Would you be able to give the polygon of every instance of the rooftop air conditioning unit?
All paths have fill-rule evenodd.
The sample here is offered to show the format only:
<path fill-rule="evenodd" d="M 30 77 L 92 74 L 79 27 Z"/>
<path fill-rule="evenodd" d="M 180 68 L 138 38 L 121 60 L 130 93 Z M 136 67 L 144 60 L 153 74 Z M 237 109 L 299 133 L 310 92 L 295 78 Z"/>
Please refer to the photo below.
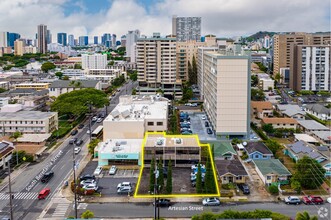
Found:
<path fill-rule="evenodd" d="M 176 144 L 181 144 L 182 143 L 182 139 L 178 138 L 176 140 Z"/>
<path fill-rule="evenodd" d="M 163 145 L 163 140 L 162 139 L 158 139 L 157 141 L 157 145 Z"/>

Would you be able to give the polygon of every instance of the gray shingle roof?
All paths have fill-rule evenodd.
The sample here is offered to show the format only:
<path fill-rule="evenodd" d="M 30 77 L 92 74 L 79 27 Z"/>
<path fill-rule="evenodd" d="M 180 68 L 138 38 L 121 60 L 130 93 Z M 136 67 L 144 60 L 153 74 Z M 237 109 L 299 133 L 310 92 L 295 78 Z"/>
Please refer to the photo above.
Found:
<path fill-rule="evenodd" d="M 297 114 L 305 115 L 306 114 L 305 111 L 304 111 L 299 107 L 301 106 L 295 105 L 277 105 L 277 107 L 281 112 L 282 110 L 282 113 L 290 117 L 291 117 Z"/>
<path fill-rule="evenodd" d="M 32 111 L 21 111 L 17 112 L 0 112 L 0 120 L 38 120 L 38 119 L 41 120 L 57 114 L 57 112 L 50 112 Z"/>
<path fill-rule="evenodd" d="M 316 152 L 310 147 L 307 145 L 302 141 L 299 141 L 293 144 L 290 144 L 288 145 L 291 150 L 296 154 L 305 154 L 311 158 L 315 159 L 323 156 L 320 153 Z"/>
<path fill-rule="evenodd" d="M 331 114 L 331 109 L 329 109 L 320 104 L 310 104 L 306 105 L 306 108 L 314 112 L 317 112 L 319 114 Z"/>
<path fill-rule="evenodd" d="M 75 88 L 79 87 L 84 88 L 95 88 L 97 84 L 100 81 L 96 80 L 77 80 L 73 81 L 67 80 L 57 80 L 53 82 L 52 83 L 49 87 L 50 88 Z M 78 82 L 79 84 L 79 85 L 77 84 Z"/>
<path fill-rule="evenodd" d="M 253 153 L 257 151 L 262 153 L 263 154 L 271 154 L 272 156 L 272 153 L 263 142 L 249 142 L 245 148 L 249 154 Z"/>
<path fill-rule="evenodd" d="M 329 128 L 319 123 L 314 120 L 297 120 L 300 125 L 306 129 L 311 130 L 330 130 Z"/>
<path fill-rule="evenodd" d="M 230 173 L 237 176 L 246 176 L 248 175 L 245 169 L 239 160 L 216 160 L 215 163 L 219 176 L 221 176 L 227 173 Z"/>

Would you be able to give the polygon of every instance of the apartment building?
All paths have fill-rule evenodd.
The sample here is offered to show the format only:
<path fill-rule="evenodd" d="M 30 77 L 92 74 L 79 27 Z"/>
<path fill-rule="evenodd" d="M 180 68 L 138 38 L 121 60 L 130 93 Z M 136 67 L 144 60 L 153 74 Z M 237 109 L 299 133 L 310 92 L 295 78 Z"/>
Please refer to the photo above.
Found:
<path fill-rule="evenodd" d="M 21 39 L 17 39 L 14 43 L 14 55 L 17 56 L 22 56 L 24 53 L 25 41 Z"/>
<path fill-rule="evenodd" d="M 257 73 L 258 81 L 258 88 L 264 91 L 269 91 L 269 90 L 274 88 L 274 80 L 272 79 L 271 78 L 268 74 L 264 73 L 259 73 L 258 75 Z"/>
<path fill-rule="evenodd" d="M 29 111 L 20 111 L 18 112 L 0 112 L 0 134 L 10 135 L 17 131 L 22 132 L 20 133 L 26 134 L 43 133 L 41 134 L 51 133 L 58 129 L 58 112 L 51 112 Z"/>
<path fill-rule="evenodd" d="M 281 67 L 282 68 L 290 68 L 290 64 L 291 58 L 290 59 L 291 51 L 291 47 L 294 45 L 325 45 L 330 44 L 331 38 L 330 34 L 319 34 L 299 33 L 293 33 L 289 34 L 284 34 L 274 35 L 273 39 L 273 43 L 274 47 L 273 46 L 274 54 L 274 59 L 273 74 L 275 75 L 280 72 Z"/>
<path fill-rule="evenodd" d="M 136 62 L 136 57 L 135 46 L 137 41 L 140 36 L 140 32 L 139 30 L 136 30 L 132 31 L 128 31 L 127 35 L 126 33 L 125 41 L 126 53 L 126 57 L 128 57 L 130 62 Z"/>
<path fill-rule="evenodd" d="M 213 129 L 217 135 L 226 136 L 242 136 L 246 137 L 249 135 L 250 119 L 250 56 L 245 54 L 234 52 L 236 51 L 222 50 L 216 51 L 212 48 L 209 49 L 199 48 L 199 69 L 198 67 L 199 82 L 202 93 L 202 98 L 204 102 L 204 107 L 209 118 Z"/>
<path fill-rule="evenodd" d="M 51 83 L 21 83 L 16 85 L 15 84 L 15 89 L 33 89 L 38 91 L 41 90 L 48 89 L 50 84 Z"/>
<path fill-rule="evenodd" d="M 192 40 L 196 41 L 200 41 L 201 39 L 201 17 L 181 17 L 173 16 L 172 21 L 172 28 L 173 32 L 172 35 L 176 35 L 176 38 L 178 42 L 183 42 Z"/>
<path fill-rule="evenodd" d="M 331 45 L 294 45 L 291 47 L 290 62 L 290 72 L 289 87 L 296 91 L 304 90 L 317 91 L 331 91 L 331 57 L 330 53 Z"/>
<path fill-rule="evenodd" d="M 153 38 L 139 38 L 136 44 L 137 60 L 137 66 L 139 87 L 137 88 L 139 94 L 155 94 L 158 90 L 162 90 L 165 96 L 171 96 L 175 95 L 181 97 L 182 92 L 181 89 L 181 81 L 176 79 L 176 39 L 171 37 L 167 38 L 157 37 L 160 35 L 155 33 Z"/>
<path fill-rule="evenodd" d="M 104 83 L 111 84 L 114 79 L 122 75 L 124 75 L 126 78 L 126 72 L 125 72 L 120 69 L 116 69 L 112 68 L 110 69 L 88 69 L 85 73 L 85 78 L 89 80 L 96 80 L 100 81 Z"/>
<path fill-rule="evenodd" d="M 82 54 L 82 58 L 81 60 L 82 64 L 82 68 L 85 69 L 105 69 L 107 65 L 107 55 L 105 54 L 91 54 L 93 55 L 86 54 Z"/>
<path fill-rule="evenodd" d="M 104 128 L 103 131 L 103 138 L 105 142 L 108 139 L 143 139 L 146 131 L 166 131 L 168 123 L 168 104 L 169 100 L 158 95 L 134 96 L 127 95 L 125 96 L 120 96 L 118 105 L 114 109 L 106 118 L 103 123 Z"/>
<path fill-rule="evenodd" d="M 40 24 L 37 28 L 37 35 L 38 51 L 39 53 L 43 53 L 43 54 L 47 53 L 47 36 L 49 35 L 47 31 L 47 27 L 46 25 Z"/>

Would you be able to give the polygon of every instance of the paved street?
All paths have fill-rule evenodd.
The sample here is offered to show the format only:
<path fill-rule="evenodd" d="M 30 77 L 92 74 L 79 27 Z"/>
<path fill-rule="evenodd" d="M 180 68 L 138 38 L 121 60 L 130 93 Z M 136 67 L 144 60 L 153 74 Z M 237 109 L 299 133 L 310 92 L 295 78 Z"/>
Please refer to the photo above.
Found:
<path fill-rule="evenodd" d="M 72 172 L 73 166 L 73 145 L 69 145 L 69 140 L 73 137 L 70 136 L 42 162 L 37 164 L 28 166 L 16 179 L 12 179 L 12 191 L 14 195 L 13 204 L 14 219 L 25 219 L 29 220 L 33 219 L 37 219 L 40 214 L 47 205 L 54 195 L 64 184 Z M 9 202 L 8 188 L 7 186 L 0 189 L 0 217 L 9 216 L 10 209 Z M 89 135 L 86 133 L 88 129 L 88 121 L 86 121 L 84 128 L 79 130 L 79 133 L 74 136 L 85 141 L 81 152 L 76 157 L 76 164 L 79 164 L 85 154 L 87 154 L 87 145 L 89 141 Z M 112 100 L 108 109 L 108 114 L 115 107 L 118 102 L 119 95 L 131 94 L 132 89 L 137 83 L 129 83 L 125 84 Z M 54 170 L 54 176 L 47 184 L 43 184 L 39 181 L 44 172 L 51 170 Z M 37 196 L 40 191 L 47 187 L 51 189 L 51 193 L 46 200 L 37 200 Z M 101 124 L 95 122 L 92 126 L 92 131 Z M 101 109 L 101 111 L 105 111 L 105 109 Z M 61 213 L 64 214 L 63 209 Z"/>
<path fill-rule="evenodd" d="M 319 208 L 323 207 L 327 208 L 330 216 L 330 204 L 326 204 L 317 206 L 296 205 L 288 205 L 281 203 L 243 203 L 239 205 L 235 203 L 222 204 L 221 206 L 213 207 L 205 207 L 200 204 L 196 203 L 177 203 L 169 208 L 160 208 L 160 217 L 190 217 L 197 214 L 201 213 L 203 211 L 207 211 L 216 213 L 231 209 L 241 211 L 251 211 L 257 209 L 263 209 L 281 213 L 295 218 L 296 213 L 299 212 L 308 211 L 312 215 L 317 215 Z M 136 218 L 153 217 L 153 207 L 151 203 L 101 203 L 95 203 L 82 206 L 80 206 L 84 208 L 78 210 L 79 215 L 87 209 L 91 210 L 97 218 Z M 323 218 L 326 219 L 331 219 L 329 215 L 329 218 Z M 71 211 L 71 216 L 73 213 Z"/>

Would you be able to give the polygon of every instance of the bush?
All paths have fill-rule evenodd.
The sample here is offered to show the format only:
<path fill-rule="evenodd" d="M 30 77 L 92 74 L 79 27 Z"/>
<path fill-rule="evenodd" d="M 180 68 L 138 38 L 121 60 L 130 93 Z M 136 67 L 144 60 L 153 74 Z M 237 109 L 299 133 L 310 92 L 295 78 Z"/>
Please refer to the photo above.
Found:
<path fill-rule="evenodd" d="M 272 195 L 278 194 L 279 191 L 277 186 L 273 185 L 272 185 L 268 187 L 268 191 L 272 194 L 274 194 Z"/>

